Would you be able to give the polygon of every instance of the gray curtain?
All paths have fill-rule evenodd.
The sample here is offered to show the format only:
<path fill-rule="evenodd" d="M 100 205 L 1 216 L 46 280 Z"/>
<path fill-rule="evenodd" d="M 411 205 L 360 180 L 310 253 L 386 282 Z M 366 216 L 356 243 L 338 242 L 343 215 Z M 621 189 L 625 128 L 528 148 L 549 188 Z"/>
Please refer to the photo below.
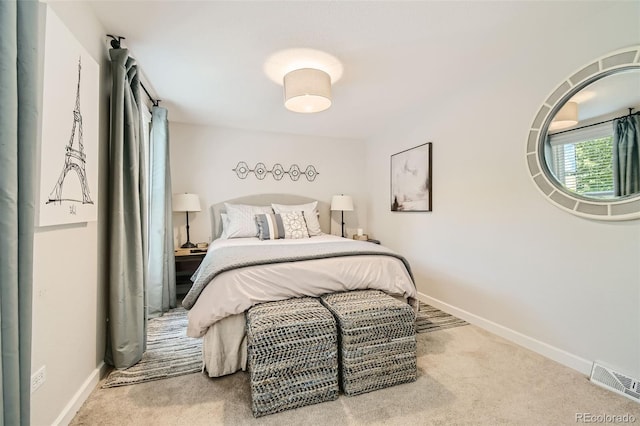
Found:
<path fill-rule="evenodd" d="M 614 129 L 613 142 L 613 167 L 614 187 L 615 195 L 620 196 L 624 196 L 634 194 L 640 192 L 640 115 L 636 114 L 614 120 L 613 125 Z"/>
<path fill-rule="evenodd" d="M 147 290 L 148 314 L 150 318 L 158 316 L 172 308 L 176 308 L 176 296 L 173 225 L 172 220 L 171 180 L 169 156 L 169 139 L 167 115 L 167 109 L 157 106 L 152 109 L 150 160 L 150 180 L 149 239 L 149 252 Z"/>
<path fill-rule="evenodd" d="M 146 228 L 146 154 L 142 136 L 140 84 L 135 60 L 129 56 L 127 49 L 110 49 L 112 82 L 109 175 L 109 238 L 110 243 L 109 274 L 109 327 L 105 361 L 119 369 L 130 367 L 140 360 L 145 349 L 146 336 L 145 290 Z"/>
<path fill-rule="evenodd" d="M 38 109 L 37 102 L 38 70 L 38 3 L 34 1 L 0 1 L 0 269 L 0 394 L 0 425 L 28 425 L 30 421 L 31 330 L 32 322 L 32 285 L 34 214 Z"/>

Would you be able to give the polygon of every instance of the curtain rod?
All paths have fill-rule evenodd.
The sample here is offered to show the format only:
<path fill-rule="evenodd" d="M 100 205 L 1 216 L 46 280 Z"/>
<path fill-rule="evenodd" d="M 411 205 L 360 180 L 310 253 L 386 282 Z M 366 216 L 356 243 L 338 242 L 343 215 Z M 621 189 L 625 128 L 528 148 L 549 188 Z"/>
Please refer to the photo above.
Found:
<path fill-rule="evenodd" d="M 142 82 L 140 80 L 140 84 L 143 90 L 151 102 L 152 102 L 153 106 L 158 107 L 159 105 L 160 99 L 155 100 L 150 94 Z"/>
<path fill-rule="evenodd" d="M 632 112 L 634 108 L 629 108 L 629 113 L 626 115 L 621 116 L 606 120 L 600 122 L 582 126 L 580 127 L 574 128 L 551 134 L 551 136 L 553 136 L 561 134 L 578 130 L 595 126 L 623 118 L 633 116 L 631 115 L 636 115 L 640 114 L 640 111 L 635 113 L 632 113 Z"/>
<path fill-rule="evenodd" d="M 125 37 L 107 34 L 107 36 L 111 38 L 112 39 L 110 43 L 113 49 L 120 49 L 121 47 L 121 40 L 125 39 Z M 154 99 L 149 92 L 142 82 L 143 81 L 140 81 L 140 85 L 150 101 L 152 102 L 153 106 L 157 107 L 161 101 L 160 99 Z"/>

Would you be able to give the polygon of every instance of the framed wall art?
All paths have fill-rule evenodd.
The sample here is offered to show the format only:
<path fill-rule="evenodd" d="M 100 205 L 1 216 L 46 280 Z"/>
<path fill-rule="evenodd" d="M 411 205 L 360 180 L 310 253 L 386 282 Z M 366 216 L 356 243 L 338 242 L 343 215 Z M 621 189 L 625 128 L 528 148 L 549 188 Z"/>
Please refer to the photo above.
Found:
<path fill-rule="evenodd" d="M 395 154 L 391 155 L 391 211 L 402 212 L 432 212 L 432 143 L 429 142 Z"/>
<path fill-rule="evenodd" d="M 37 225 L 44 226 L 97 221 L 99 93 L 99 65 L 75 38 L 49 6 L 46 17 L 46 34 L 45 39 L 40 172 L 40 189 Z"/>

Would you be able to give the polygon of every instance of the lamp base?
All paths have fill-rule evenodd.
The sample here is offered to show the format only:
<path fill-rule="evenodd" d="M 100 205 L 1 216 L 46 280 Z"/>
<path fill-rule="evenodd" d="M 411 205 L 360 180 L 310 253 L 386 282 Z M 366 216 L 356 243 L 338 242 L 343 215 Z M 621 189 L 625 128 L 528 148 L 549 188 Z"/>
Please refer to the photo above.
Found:
<path fill-rule="evenodd" d="M 186 243 L 181 246 L 181 248 L 195 248 L 197 247 L 196 244 L 192 243 L 189 241 L 186 242 Z"/>

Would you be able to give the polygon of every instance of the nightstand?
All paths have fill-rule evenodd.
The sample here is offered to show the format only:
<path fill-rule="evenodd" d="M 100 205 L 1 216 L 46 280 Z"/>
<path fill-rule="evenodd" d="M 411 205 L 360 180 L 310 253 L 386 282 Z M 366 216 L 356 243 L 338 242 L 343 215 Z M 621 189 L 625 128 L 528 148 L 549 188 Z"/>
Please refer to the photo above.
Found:
<path fill-rule="evenodd" d="M 176 295 L 186 295 L 193 284 L 190 279 L 197 269 L 205 256 L 207 252 L 196 252 L 198 253 L 182 254 L 175 254 L 176 291 Z"/>
<path fill-rule="evenodd" d="M 380 241 L 375 239 L 371 239 L 367 234 L 359 235 L 355 234 L 351 237 L 355 240 L 361 241 L 365 241 L 376 244 L 380 244 Z"/>

